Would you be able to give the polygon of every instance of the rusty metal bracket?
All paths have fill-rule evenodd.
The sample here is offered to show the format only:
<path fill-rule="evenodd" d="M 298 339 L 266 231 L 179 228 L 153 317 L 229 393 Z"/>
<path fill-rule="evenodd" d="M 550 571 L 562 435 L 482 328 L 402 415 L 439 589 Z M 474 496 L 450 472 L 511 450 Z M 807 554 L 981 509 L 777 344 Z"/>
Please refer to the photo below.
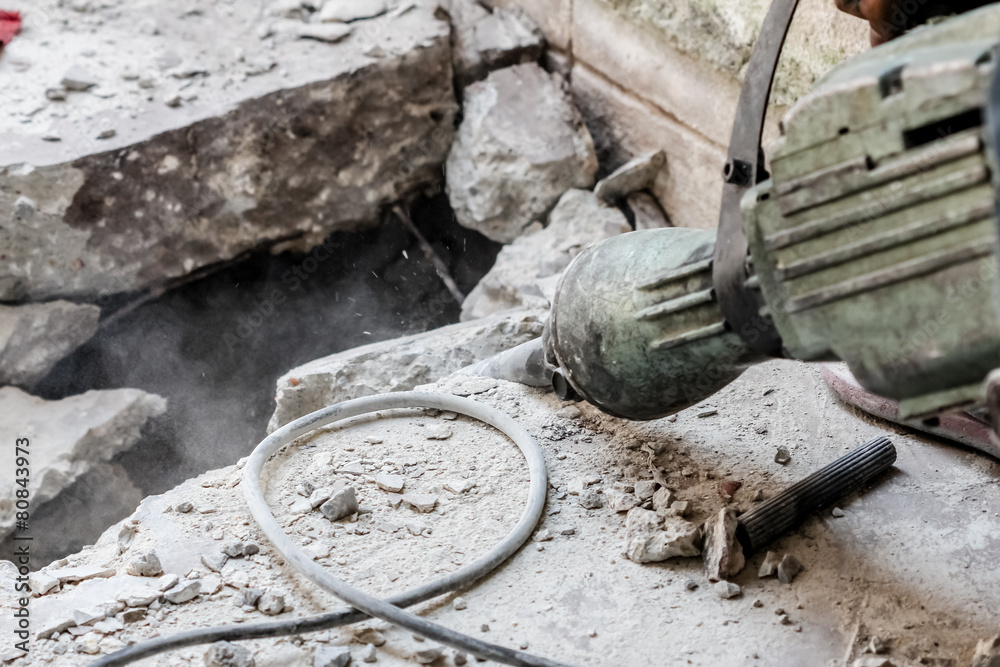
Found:
<path fill-rule="evenodd" d="M 727 162 L 723 172 L 724 182 L 717 240 L 714 252 L 713 282 L 719 302 L 729 328 L 740 335 L 748 344 L 759 352 L 772 356 L 782 356 L 782 344 L 780 336 L 771 320 L 760 315 L 761 294 L 746 285 L 749 274 L 747 267 L 748 241 L 743 229 L 740 202 L 747 189 L 766 177 L 763 167 L 761 137 L 775 71 L 798 0 L 774 0 L 769 9 L 751 55 L 738 103 L 729 145 Z"/>

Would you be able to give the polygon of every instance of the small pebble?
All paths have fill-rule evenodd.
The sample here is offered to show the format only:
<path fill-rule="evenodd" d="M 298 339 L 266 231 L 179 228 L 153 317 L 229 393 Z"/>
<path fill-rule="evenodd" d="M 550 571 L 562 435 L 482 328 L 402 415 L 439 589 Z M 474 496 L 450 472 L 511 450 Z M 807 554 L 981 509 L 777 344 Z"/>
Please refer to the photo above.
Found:
<path fill-rule="evenodd" d="M 690 579 L 685 582 L 685 588 L 689 591 L 694 591 L 699 587 L 699 583 L 692 579 Z"/>
<path fill-rule="evenodd" d="M 737 584 L 723 580 L 713 585 L 713 589 L 718 597 L 725 599 L 730 599 L 741 594 L 741 588 Z"/>
<path fill-rule="evenodd" d="M 377 653 L 376 648 L 374 644 L 369 643 L 364 648 L 361 653 L 361 658 L 363 662 L 369 663 L 373 663 L 377 661 Z"/>
<path fill-rule="evenodd" d="M 467 609 L 467 602 L 464 598 L 460 597 L 456 597 L 453 601 L 453 608 L 456 610 L 463 610 Z"/>
<path fill-rule="evenodd" d="M 845 514 L 842 509 L 838 507 L 834 507 L 831 512 L 831 515 L 836 518 L 840 518 L 845 516 Z"/>
<path fill-rule="evenodd" d="M 791 456 L 789 450 L 785 446 L 780 446 L 777 450 L 774 459 L 775 462 L 780 464 L 785 465 L 791 461 Z"/>
<path fill-rule="evenodd" d="M 784 584 L 791 584 L 798 574 L 803 570 L 803 566 L 799 560 L 792 554 L 786 554 L 777 567 L 777 573 L 779 581 Z"/>

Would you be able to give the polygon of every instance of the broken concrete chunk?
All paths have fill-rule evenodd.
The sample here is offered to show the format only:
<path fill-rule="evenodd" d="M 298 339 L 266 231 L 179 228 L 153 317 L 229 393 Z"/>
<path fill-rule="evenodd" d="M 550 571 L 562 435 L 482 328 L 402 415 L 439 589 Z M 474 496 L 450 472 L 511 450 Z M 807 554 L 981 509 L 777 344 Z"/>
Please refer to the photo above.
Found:
<path fill-rule="evenodd" d="M 434 440 L 446 440 L 451 437 L 453 433 L 450 427 L 443 425 L 433 425 L 425 429 L 425 435 L 427 439 Z"/>
<path fill-rule="evenodd" d="M 789 451 L 787 447 L 783 446 L 778 446 L 774 459 L 775 462 L 784 465 L 791 461 L 791 456 Z"/>
<path fill-rule="evenodd" d="M 163 596 L 166 601 L 176 604 L 180 604 L 193 599 L 198 596 L 201 591 L 201 582 L 196 579 L 183 581 L 173 588 L 163 593 Z"/>
<path fill-rule="evenodd" d="M 166 412 L 166 402 L 163 398 L 134 389 L 95 390 L 58 400 L 48 401 L 30 395 L 14 387 L 1 387 L 0 395 L 0 442 L 5 438 L 11 443 L 31 432 L 32 469 L 28 488 L 33 506 L 39 506 L 57 496 L 65 489 L 88 473 L 100 475 L 103 463 L 137 443 L 147 421 Z M 0 539 L 11 532 L 15 525 L 14 500 L 14 465 L 0 466 Z M 125 507 L 106 507 L 105 511 L 125 514 L 133 508 L 135 501 L 130 494 L 122 493 L 120 497 Z"/>
<path fill-rule="evenodd" d="M 200 561 L 210 570 L 214 572 L 220 572 L 222 568 L 228 560 L 228 556 L 223 553 L 211 553 L 209 554 L 202 554 L 200 557 Z"/>
<path fill-rule="evenodd" d="M 335 493 L 330 499 L 320 506 L 320 510 L 326 518 L 332 521 L 340 520 L 358 512 L 359 506 L 354 487 L 349 486 Z"/>
<path fill-rule="evenodd" d="M 0 305 L 0 385 L 14 385 L 30 388 L 46 376 L 57 363 L 92 337 L 97 330 L 100 308 L 93 305 L 76 304 L 66 301 L 8 306 Z"/>
<path fill-rule="evenodd" d="M 569 188 L 589 188 L 593 183 L 597 162 L 592 139 L 558 75 L 550 75 L 535 64 L 523 64 L 492 72 L 484 81 L 472 84 L 465 91 L 465 114 L 447 161 L 446 178 L 449 197 L 459 223 L 501 243 L 511 243 L 532 222 L 543 218 Z"/>
<path fill-rule="evenodd" d="M 373 628 L 362 628 L 354 632 L 354 640 L 363 644 L 370 644 L 376 646 L 383 646 L 386 642 L 386 636 L 381 632 Z"/>
<path fill-rule="evenodd" d="M 791 584 L 795 578 L 804 568 L 800 561 L 793 554 L 786 554 L 780 562 L 777 568 L 777 573 L 779 581 L 784 584 Z"/>
<path fill-rule="evenodd" d="M 554 416 L 567 419 L 576 419 L 582 416 L 582 412 L 576 405 L 570 405 L 556 411 Z"/>
<path fill-rule="evenodd" d="M 322 487 L 314 489 L 312 493 L 310 494 L 308 502 L 312 508 L 318 507 L 329 500 L 332 495 L 333 495 L 334 491 L 333 487 Z"/>
<path fill-rule="evenodd" d="M 142 606 L 138 608 L 128 609 L 122 613 L 122 621 L 126 624 L 136 623 L 144 619 L 148 610 Z"/>
<path fill-rule="evenodd" d="M 394 493 L 401 493 L 405 484 L 405 480 L 401 475 L 379 474 L 375 478 L 377 486 L 383 490 Z"/>
<path fill-rule="evenodd" d="M 538 337 L 542 329 L 542 312 L 514 312 L 473 322 L 447 326 L 436 330 L 363 346 L 313 361 L 286 373 L 278 382 L 276 411 L 267 427 L 270 431 L 324 406 L 371 394 L 412 389 L 446 376 L 472 363 Z M 476 382 L 475 389 L 485 391 L 496 384 L 492 382 Z M 471 391 L 471 383 L 462 382 L 453 392 Z"/>
<path fill-rule="evenodd" d="M 700 546 L 702 535 L 700 527 L 678 517 L 661 517 L 654 512 L 637 507 L 629 511 L 626 521 L 626 538 L 625 555 L 631 560 L 638 563 L 662 561 L 674 557 L 698 556 L 701 552 Z"/>
<path fill-rule="evenodd" d="M 39 570 L 28 575 L 28 583 L 31 591 L 34 596 L 40 596 L 45 594 L 58 588 L 60 582 L 56 577 L 52 576 L 43 570 Z"/>
<path fill-rule="evenodd" d="M 635 230 L 656 229 L 671 226 L 670 220 L 657 199 L 648 192 L 636 192 L 627 196 L 626 203 L 633 216 L 633 222 Z"/>
<path fill-rule="evenodd" d="M 568 483 L 566 490 L 570 495 L 580 495 L 588 486 L 587 478 L 580 478 L 575 478 Z"/>
<path fill-rule="evenodd" d="M 660 487 L 654 491 L 651 497 L 653 510 L 662 515 L 666 514 L 674 501 L 674 495 L 670 490 L 664 487 Z M 639 496 L 639 482 L 636 485 L 636 495 Z"/>
<path fill-rule="evenodd" d="M 852 667 L 902 667 L 899 664 L 884 656 L 864 656 L 855 660 Z M 978 667 L 975 663 L 973 667 Z"/>
<path fill-rule="evenodd" d="M 545 46 L 544 36 L 538 25 L 520 8 L 513 6 L 509 9 L 497 7 L 490 13 L 473 3 L 452 3 L 452 22 L 454 26 L 454 48 L 453 57 L 457 81 L 460 88 L 464 88 L 473 82 L 485 78 L 489 72 L 514 65 L 537 62 L 540 58 Z"/>
<path fill-rule="evenodd" d="M 652 499 L 658 484 L 652 480 L 641 480 L 635 483 L 635 495 L 641 503 Z"/>
<path fill-rule="evenodd" d="M 468 320 L 492 314 L 505 309 L 538 306 L 548 308 L 549 301 L 544 288 L 547 280 L 556 279 L 580 251 L 603 239 L 631 231 L 626 218 L 618 209 L 601 205 L 592 192 L 571 188 L 561 196 L 548 218 L 550 224 L 544 229 L 521 236 L 501 250 L 494 265 L 464 300 L 461 319 Z"/>
<path fill-rule="evenodd" d="M 636 157 L 620 167 L 595 185 L 594 193 L 601 200 L 609 204 L 614 204 L 628 195 L 637 191 L 647 189 L 651 186 L 656 176 L 662 169 L 666 161 L 666 153 L 662 150 L 656 150 Z"/>
<path fill-rule="evenodd" d="M 204 655 L 205 667 L 255 667 L 256 663 L 250 650 L 243 646 L 226 642 L 216 642 L 210 646 Z"/>
<path fill-rule="evenodd" d="M 433 511 L 436 506 L 439 498 L 433 494 L 429 494 L 407 493 L 402 496 L 402 501 L 418 511 L 426 513 Z"/>
<path fill-rule="evenodd" d="M 259 589 L 247 587 L 239 590 L 237 592 L 233 597 L 233 603 L 238 607 L 255 607 L 258 601 L 263 594 L 263 591 Z"/>
<path fill-rule="evenodd" d="M 608 504 L 614 512 L 627 512 L 638 505 L 638 501 L 633 493 L 626 493 L 622 491 L 612 490 L 607 490 L 604 494 Z"/>
<path fill-rule="evenodd" d="M 670 508 L 675 514 L 682 517 L 686 517 L 690 509 L 690 505 L 689 501 L 675 501 L 671 503 Z"/>
<path fill-rule="evenodd" d="M 874 654 L 879 655 L 889 652 L 889 646 L 887 642 L 878 636 L 873 636 L 870 640 L 868 646 L 866 647 L 866 651 Z M 1000 663 L 995 666 L 1000 667 Z"/>
<path fill-rule="evenodd" d="M 268 591 L 263 593 L 257 601 L 256 605 L 259 610 L 266 615 L 278 615 L 284 611 L 286 604 L 284 596 L 279 594 Z"/>
<path fill-rule="evenodd" d="M 388 8 L 388 0 L 327 0 L 319 11 L 318 18 L 321 22 L 348 22 L 376 17 L 386 12 Z"/>
<path fill-rule="evenodd" d="M 447 482 L 443 485 L 444 489 L 454 494 L 459 495 L 467 492 L 473 489 L 477 485 L 472 480 L 466 479 L 460 479 Z"/>
<path fill-rule="evenodd" d="M 129 574 L 148 577 L 159 576 L 163 571 L 160 561 L 155 552 L 150 550 L 139 553 L 130 559 L 126 566 L 126 570 Z"/>
<path fill-rule="evenodd" d="M 972 663 L 972 667 L 1000 667 L 1000 634 L 999 634 L 990 639 L 985 639 L 978 642 Z"/>
<path fill-rule="evenodd" d="M 222 547 L 222 551 L 228 558 L 238 558 L 243 557 L 245 545 L 239 541 L 236 541 L 228 543 Z"/>
<path fill-rule="evenodd" d="M 440 658 L 444 655 L 444 651 L 443 647 L 437 646 L 433 646 L 417 650 L 414 655 L 417 662 L 421 664 L 431 664 Z"/>
<path fill-rule="evenodd" d="M 781 561 L 781 556 L 772 551 L 768 551 L 758 571 L 758 577 L 763 578 L 771 576 L 775 574 Z"/>
<path fill-rule="evenodd" d="M 178 584 L 180 580 L 179 575 L 172 573 L 170 574 L 165 574 L 157 581 L 157 590 L 164 591 L 171 589 Z"/>
<path fill-rule="evenodd" d="M 585 489 L 579 496 L 578 501 L 580 505 L 586 509 L 598 509 L 604 506 L 600 494 L 594 489 Z"/>
<path fill-rule="evenodd" d="M 311 666 L 316 667 L 345 667 L 350 664 L 351 660 L 350 648 L 344 646 L 320 646 L 314 650 Z"/>
<path fill-rule="evenodd" d="M 739 585 L 728 581 L 719 581 L 713 585 L 713 589 L 717 596 L 723 599 L 729 599 L 741 595 L 741 589 Z"/>
<path fill-rule="evenodd" d="M 97 85 L 98 81 L 93 75 L 81 66 L 74 64 L 64 75 L 60 82 L 63 88 L 69 91 L 74 91 L 79 92 L 86 91 Z"/>
<path fill-rule="evenodd" d="M 734 509 L 723 509 L 706 523 L 703 559 L 707 575 L 710 581 L 717 581 L 738 574 L 746 564 L 741 544 L 736 540 L 737 516 Z"/>
<path fill-rule="evenodd" d="M 83 610 L 77 609 L 72 611 L 72 616 L 77 626 L 81 626 L 92 625 L 97 622 L 104 619 L 106 615 L 103 611 L 91 610 Z"/>

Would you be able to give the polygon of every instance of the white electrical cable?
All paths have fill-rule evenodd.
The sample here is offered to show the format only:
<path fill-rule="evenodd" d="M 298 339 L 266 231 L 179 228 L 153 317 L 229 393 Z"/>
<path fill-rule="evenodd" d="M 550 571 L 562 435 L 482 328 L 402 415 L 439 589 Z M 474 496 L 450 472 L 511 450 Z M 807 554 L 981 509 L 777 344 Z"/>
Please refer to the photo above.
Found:
<path fill-rule="evenodd" d="M 363 612 L 444 644 L 470 652 L 477 656 L 506 664 L 529 667 L 568 667 L 563 664 L 489 643 L 461 634 L 405 611 L 401 608 L 468 585 L 490 572 L 513 554 L 528 538 L 541 517 L 544 508 L 547 480 L 543 457 L 536 443 L 523 427 L 508 415 L 472 400 L 447 394 L 412 392 L 398 392 L 351 400 L 319 410 L 294 421 L 271 434 L 256 447 L 245 465 L 242 485 L 250 511 L 258 525 L 274 546 L 292 565 L 313 582 Z M 518 522 L 506 537 L 485 555 L 452 573 L 386 600 L 380 600 L 353 588 L 316 563 L 291 540 L 274 518 L 260 488 L 260 475 L 268 459 L 285 445 L 318 428 L 343 420 L 377 411 L 402 408 L 432 408 L 459 413 L 489 424 L 509 437 L 521 451 L 527 462 L 530 478 L 527 504 Z"/>

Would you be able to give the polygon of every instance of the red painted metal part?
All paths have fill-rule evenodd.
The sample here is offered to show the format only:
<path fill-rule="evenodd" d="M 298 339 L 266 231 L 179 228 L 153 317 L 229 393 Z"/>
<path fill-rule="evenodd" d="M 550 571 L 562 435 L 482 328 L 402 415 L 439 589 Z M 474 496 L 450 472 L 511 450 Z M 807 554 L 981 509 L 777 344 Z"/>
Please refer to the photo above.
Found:
<path fill-rule="evenodd" d="M 900 419 L 898 402 L 874 394 L 861 386 L 844 364 L 821 364 L 821 373 L 825 382 L 841 400 L 877 417 L 968 446 L 1000 459 L 1000 442 L 988 424 L 963 411 L 950 412 L 941 415 L 936 424 L 930 424 L 920 421 L 907 421 Z"/>

